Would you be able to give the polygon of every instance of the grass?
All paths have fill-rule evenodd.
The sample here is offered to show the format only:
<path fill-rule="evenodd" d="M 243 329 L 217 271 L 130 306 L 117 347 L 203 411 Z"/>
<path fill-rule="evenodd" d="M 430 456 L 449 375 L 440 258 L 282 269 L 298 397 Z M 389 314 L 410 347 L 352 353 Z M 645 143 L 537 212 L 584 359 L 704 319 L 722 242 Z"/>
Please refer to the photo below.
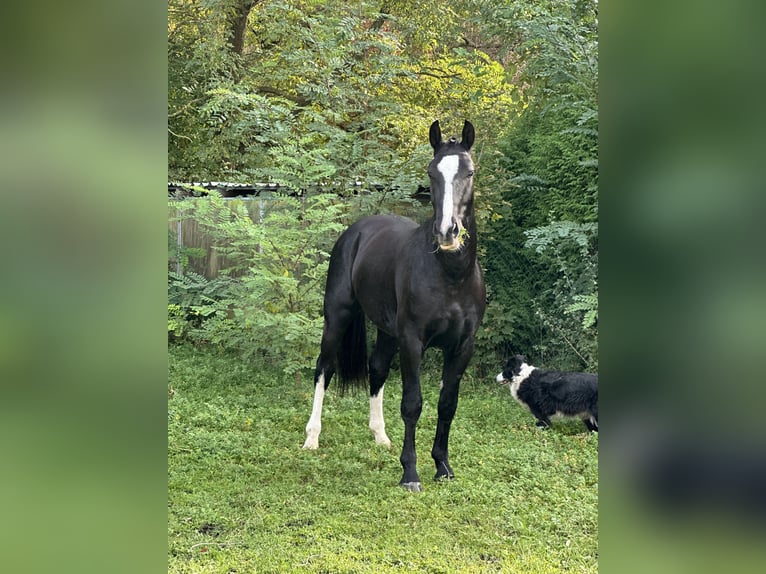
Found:
<path fill-rule="evenodd" d="M 311 410 L 313 390 L 308 371 L 299 386 L 276 370 L 258 368 L 236 359 L 181 346 L 169 349 L 169 490 L 168 501 L 169 573 L 293 572 L 330 573 L 442 572 L 597 573 L 598 436 L 584 433 L 579 421 L 557 421 L 552 430 L 536 430 L 532 417 L 512 400 L 507 390 L 490 380 L 463 379 L 459 409 L 451 432 L 450 459 L 457 479 L 439 483 L 431 482 L 435 469 L 429 453 L 435 429 L 438 376 L 423 375 L 424 406 L 417 434 L 418 470 L 424 482 L 424 493 L 410 493 L 398 487 L 403 426 L 399 414 L 400 384 L 392 371 L 384 406 L 388 434 L 394 445 L 390 450 L 376 445 L 367 427 L 368 402 L 365 396 L 326 395 L 319 451 L 303 451 L 304 428 Z"/>

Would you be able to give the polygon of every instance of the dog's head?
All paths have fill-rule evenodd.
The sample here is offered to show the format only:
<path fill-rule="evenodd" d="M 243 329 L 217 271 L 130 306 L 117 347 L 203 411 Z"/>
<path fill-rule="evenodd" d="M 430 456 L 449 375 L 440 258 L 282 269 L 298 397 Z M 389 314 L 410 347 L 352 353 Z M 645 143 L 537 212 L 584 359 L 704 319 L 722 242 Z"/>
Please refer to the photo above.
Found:
<path fill-rule="evenodd" d="M 526 365 L 526 357 L 523 355 L 515 355 L 507 360 L 502 372 L 496 376 L 497 382 L 501 384 L 510 384 L 514 378 L 519 375 L 524 365 Z"/>

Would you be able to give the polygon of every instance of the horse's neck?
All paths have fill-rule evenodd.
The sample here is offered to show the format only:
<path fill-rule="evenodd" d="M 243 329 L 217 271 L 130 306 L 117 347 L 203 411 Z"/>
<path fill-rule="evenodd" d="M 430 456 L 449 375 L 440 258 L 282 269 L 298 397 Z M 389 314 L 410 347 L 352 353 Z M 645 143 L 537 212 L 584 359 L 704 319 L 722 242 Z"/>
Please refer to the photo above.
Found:
<path fill-rule="evenodd" d="M 475 270 L 475 265 L 477 249 L 477 226 L 474 215 L 472 205 L 466 215 L 466 221 L 467 225 L 465 229 L 467 233 L 464 239 L 464 244 L 458 252 L 445 252 L 439 251 L 435 254 L 446 274 L 450 277 L 456 280 L 461 280 L 473 274 Z"/>

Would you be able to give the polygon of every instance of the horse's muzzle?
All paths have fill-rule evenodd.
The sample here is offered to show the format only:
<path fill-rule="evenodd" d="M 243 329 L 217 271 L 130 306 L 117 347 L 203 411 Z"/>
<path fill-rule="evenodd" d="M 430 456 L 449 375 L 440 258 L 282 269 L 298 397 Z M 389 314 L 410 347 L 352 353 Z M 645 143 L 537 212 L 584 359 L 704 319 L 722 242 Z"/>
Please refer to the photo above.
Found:
<path fill-rule="evenodd" d="M 461 226 L 453 217 L 452 225 L 446 234 L 441 232 L 441 231 L 436 224 L 434 224 L 433 233 L 439 250 L 444 251 L 457 251 L 462 247 L 463 243 L 460 233 Z"/>
<path fill-rule="evenodd" d="M 460 250 L 462 244 L 456 239 L 448 243 L 444 243 L 438 242 L 438 250 L 445 252 L 452 252 Z"/>

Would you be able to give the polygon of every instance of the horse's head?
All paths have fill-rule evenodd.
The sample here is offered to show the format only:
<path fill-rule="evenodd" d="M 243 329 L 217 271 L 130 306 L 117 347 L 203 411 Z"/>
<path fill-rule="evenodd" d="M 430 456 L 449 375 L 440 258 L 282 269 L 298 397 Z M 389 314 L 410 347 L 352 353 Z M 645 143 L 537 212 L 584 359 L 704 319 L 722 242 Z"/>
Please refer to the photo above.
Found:
<path fill-rule="evenodd" d="M 475 134 L 473 125 L 466 120 L 463 127 L 461 142 L 451 137 L 447 142 L 443 142 L 438 120 L 431 125 L 429 135 L 430 143 L 434 150 L 434 158 L 429 165 L 428 172 L 430 179 L 431 200 L 434 207 L 434 220 L 433 229 L 434 237 L 441 251 L 458 251 L 464 243 L 467 223 L 466 216 L 472 216 L 474 166 L 469 151 L 474 141 Z"/>

